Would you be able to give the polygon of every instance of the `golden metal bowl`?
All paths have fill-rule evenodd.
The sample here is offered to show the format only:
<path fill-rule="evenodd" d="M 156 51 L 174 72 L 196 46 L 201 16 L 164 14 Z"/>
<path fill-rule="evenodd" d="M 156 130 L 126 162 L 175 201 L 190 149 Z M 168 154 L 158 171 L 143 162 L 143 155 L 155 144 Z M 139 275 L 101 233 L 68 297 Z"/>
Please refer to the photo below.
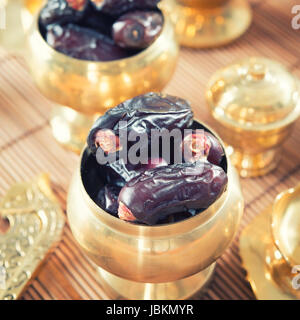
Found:
<path fill-rule="evenodd" d="M 48 45 L 41 35 L 38 26 L 38 15 L 36 15 L 28 34 L 28 62 L 32 76 L 37 86 L 45 96 L 60 106 L 55 112 L 51 122 L 54 136 L 62 143 L 80 152 L 84 144 L 84 141 L 93 122 L 92 117 L 96 114 L 102 114 L 108 109 L 115 106 L 125 100 L 150 91 L 161 91 L 171 78 L 175 69 L 179 50 L 173 27 L 168 15 L 164 15 L 165 23 L 161 34 L 152 45 L 137 55 L 128 58 L 107 62 L 95 62 L 79 60 L 60 53 Z"/>
<path fill-rule="evenodd" d="M 219 46 L 227 44 L 241 36 L 249 28 L 252 18 L 252 12 L 248 3 L 246 0 L 164 0 L 163 6 L 170 16 L 176 27 L 176 32 L 178 36 L 180 44 L 184 46 L 198 48 L 206 48 Z"/>
<path fill-rule="evenodd" d="M 67 206 L 67 213 L 71 229 L 75 238 L 88 256 L 98 267 L 100 278 L 100 282 L 111 298 L 141 299 L 184 299 L 189 297 L 205 285 L 213 272 L 215 262 L 229 246 L 238 228 L 244 205 L 238 176 L 228 157 L 228 189 L 216 202 L 205 211 L 195 217 L 176 223 L 157 226 L 147 226 L 128 223 L 112 216 L 97 206 L 86 191 L 83 182 L 81 167 L 87 156 L 87 151 L 83 150 L 80 164 L 76 170 L 72 179 L 68 195 Z"/>
<path fill-rule="evenodd" d="M 299 81 L 284 66 L 277 62 L 263 57 L 250 57 L 236 62 L 221 69 L 214 73 L 209 81 L 206 96 L 207 102 L 211 112 L 217 123 L 219 132 L 228 146 L 228 151 L 232 161 L 242 177 L 251 177 L 263 175 L 276 168 L 281 158 L 282 151 L 281 147 L 291 134 L 294 123 L 300 117 L 299 88 Z"/>

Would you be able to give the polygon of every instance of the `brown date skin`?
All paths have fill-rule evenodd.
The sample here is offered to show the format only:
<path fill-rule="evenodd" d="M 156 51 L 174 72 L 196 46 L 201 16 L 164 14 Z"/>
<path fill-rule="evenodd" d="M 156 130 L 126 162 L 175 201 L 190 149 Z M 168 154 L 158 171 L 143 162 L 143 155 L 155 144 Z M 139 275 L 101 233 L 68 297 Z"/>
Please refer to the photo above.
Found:
<path fill-rule="evenodd" d="M 210 133 L 201 129 L 200 131 L 194 131 L 189 135 L 184 138 L 182 144 L 183 152 L 186 148 L 191 151 L 189 152 L 190 158 L 184 160 L 191 162 L 201 160 L 206 160 L 211 163 L 216 165 L 220 165 L 225 154 L 222 146 L 216 137 Z M 197 145 L 196 143 L 197 140 Z"/>
<path fill-rule="evenodd" d="M 149 159 L 149 160 L 148 164 L 139 164 L 135 165 L 128 163 L 125 164 L 123 160 L 121 159 L 117 160 L 114 162 L 107 165 L 101 166 L 103 172 L 104 170 L 107 172 L 107 176 L 110 182 L 111 181 L 124 181 L 124 183 L 129 181 L 133 178 L 137 176 L 147 170 L 150 169 L 167 165 L 167 162 L 163 159 L 159 158 L 161 159 Z"/>
<path fill-rule="evenodd" d="M 88 136 L 87 141 L 88 147 L 95 155 L 99 146 L 95 141 L 98 130 L 108 129 L 113 131 L 117 136 L 120 129 L 127 130 L 128 134 L 132 130 L 138 133 L 145 132 L 150 136 L 151 129 L 165 128 L 171 131 L 176 128 L 182 130 L 190 127 L 193 121 L 193 113 L 190 105 L 186 100 L 175 97 L 174 96 L 151 92 L 146 94 L 135 97 L 120 104 L 116 107 L 108 111 L 95 122 Z M 126 121 L 128 126 L 120 128 L 120 121 Z"/>
<path fill-rule="evenodd" d="M 121 180 L 107 172 L 106 180 L 109 181 L 106 185 L 101 188 L 97 196 L 96 203 L 102 208 L 106 211 L 116 216 L 118 215 L 118 196 L 124 184 Z M 133 167 L 131 172 L 133 177 L 134 177 L 147 170 L 167 165 L 166 161 L 160 158 L 158 159 L 149 159 L 148 164 L 143 165 L 139 165 L 134 168 Z"/>
<path fill-rule="evenodd" d="M 119 207 L 118 214 L 121 219 L 128 221 L 136 221 L 144 223 L 148 225 L 154 225 L 160 220 L 172 214 L 179 212 L 185 212 L 191 209 L 207 208 L 219 198 L 225 190 L 227 183 L 227 176 L 223 169 L 208 162 L 200 162 L 178 164 L 152 169 L 145 172 L 129 181 L 121 190 L 119 197 Z"/>
<path fill-rule="evenodd" d="M 135 1 L 129 0 L 90 0 L 93 5 L 99 10 L 103 12 L 111 15 L 116 16 L 120 15 L 126 12 L 138 9 L 146 10 L 147 9 L 155 9 L 160 0 L 133 0 Z"/>
<path fill-rule="evenodd" d="M 215 136 L 208 132 L 205 132 L 205 134 L 210 142 L 211 145 L 208 156 L 207 157 L 207 161 L 208 161 L 213 164 L 218 165 L 220 165 L 225 154 L 224 150 L 221 144 L 217 138 Z"/>
<path fill-rule="evenodd" d="M 151 11 L 135 11 L 124 14 L 112 25 L 113 34 L 113 38 L 116 44 L 117 44 L 121 47 L 128 49 L 142 49 L 146 48 L 152 44 L 157 38 L 161 32 L 163 25 L 163 16 L 159 12 Z"/>
<path fill-rule="evenodd" d="M 40 16 L 40 22 L 43 28 L 47 28 L 48 25 L 59 23 L 62 24 L 67 23 L 76 22 L 82 19 L 88 4 L 88 0 L 48 0 L 45 6 L 41 11 Z"/>
<path fill-rule="evenodd" d="M 100 189 L 100 190 L 97 196 L 96 203 L 103 209 L 107 212 L 115 216 L 117 216 L 119 204 L 118 203 L 118 196 L 121 189 L 121 188 L 116 185 L 111 184 L 107 184 L 107 185 Z"/>
<path fill-rule="evenodd" d="M 108 141 L 100 141 L 104 138 L 103 131 L 109 131 L 115 134 L 115 141 L 118 141 L 118 137 L 120 126 L 120 121 L 127 121 L 127 126 L 121 128 L 129 134 L 131 130 L 137 133 L 146 132 L 150 138 L 151 129 L 164 128 L 171 130 L 177 128 L 181 130 L 189 127 L 193 120 L 193 113 L 189 104 L 187 101 L 172 96 L 153 93 L 148 93 L 126 101 L 118 106 L 108 111 L 101 117 L 97 120 L 90 132 L 87 141 L 90 150 L 96 154 L 99 147 L 104 151 L 116 151 L 116 148 L 113 146 L 105 150 L 102 146 L 107 146 L 111 144 L 111 135 Z M 130 164 L 125 164 L 123 159 L 119 155 L 123 145 L 118 145 L 116 156 L 116 161 L 106 164 L 127 182 L 137 175 L 136 167 Z M 128 149 L 132 143 L 128 141 Z M 146 144 L 144 147 L 149 148 Z"/>
<path fill-rule="evenodd" d="M 95 9 L 92 5 L 89 5 L 85 11 L 85 13 L 84 18 L 77 22 L 75 23 L 83 27 L 91 29 L 94 31 L 98 32 L 111 38 L 111 34 L 112 26 L 115 20 L 116 19 L 112 17 Z"/>
<path fill-rule="evenodd" d="M 108 37 L 90 29 L 71 24 L 61 26 L 57 24 L 48 29 L 46 35 L 46 40 L 48 44 L 56 50 L 73 58 L 92 61 L 110 61 L 124 58 L 128 56 L 127 52 L 115 45 L 113 41 Z"/>

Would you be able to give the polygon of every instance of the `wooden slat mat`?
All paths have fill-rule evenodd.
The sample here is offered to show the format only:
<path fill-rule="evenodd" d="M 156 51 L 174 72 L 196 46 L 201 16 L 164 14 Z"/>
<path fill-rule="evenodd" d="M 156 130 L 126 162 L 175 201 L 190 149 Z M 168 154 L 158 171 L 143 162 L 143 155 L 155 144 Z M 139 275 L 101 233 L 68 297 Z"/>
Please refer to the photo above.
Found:
<path fill-rule="evenodd" d="M 51 103 L 44 98 L 34 86 L 26 69 L 26 65 L 21 58 L 10 55 L 0 48 L 0 196 L 3 196 L 11 184 L 32 178 L 41 171 L 50 172 L 54 191 L 65 211 L 67 190 L 71 175 L 78 161 L 78 156 L 64 149 L 53 139 L 49 125 L 49 118 Z M 203 120 L 217 129 L 205 106 L 204 93 L 207 81 L 215 70 L 237 59 L 251 55 L 264 56 L 278 60 L 300 77 L 300 32 L 291 28 L 291 9 L 296 1 L 270 0 L 266 1 L 252 0 L 254 15 L 253 24 L 247 33 L 237 41 L 225 47 L 211 50 L 202 50 L 182 49 L 176 73 L 165 91 L 186 98 L 192 103 L 196 117 Z M 246 272 L 241 266 L 238 244 L 238 237 L 242 229 L 262 210 L 274 200 L 276 194 L 300 182 L 300 121 L 297 121 L 292 137 L 285 143 L 283 151 L 283 160 L 278 168 L 272 173 L 261 178 L 242 180 L 242 184 L 246 205 L 239 233 L 229 249 L 218 261 L 214 277 L 202 299 L 256 299 L 246 279 Z M 73 238 L 69 226 L 66 225 L 62 240 L 58 247 L 49 257 L 22 297 L 24 299 L 108 299 L 97 281 L 97 275 L 93 266 L 84 255 Z"/>

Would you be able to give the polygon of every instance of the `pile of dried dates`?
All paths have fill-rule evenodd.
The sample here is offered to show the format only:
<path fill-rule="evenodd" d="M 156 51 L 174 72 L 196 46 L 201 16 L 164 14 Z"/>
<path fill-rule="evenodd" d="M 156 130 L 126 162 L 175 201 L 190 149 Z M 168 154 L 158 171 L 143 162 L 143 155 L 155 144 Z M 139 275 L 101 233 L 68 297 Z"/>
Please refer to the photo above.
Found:
<path fill-rule="evenodd" d="M 86 159 L 82 161 L 82 176 L 86 190 L 97 204 L 107 212 L 123 220 L 131 222 L 152 225 L 177 222 L 195 215 L 206 209 L 218 199 L 227 188 L 227 163 L 223 148 L 217 138 L 204 127 L 193 119 L 193 113 L 189 103 L 182 99 L 168 95 L 153 93 L 148 93 L 126 101 L 108 111 L 96 121 L 89 134 L 87 141 L 88 146 Z M 140 159 L 146 155 L 143 161 L 131 161 L 133 153 Z M 169 144 L 165 144 L 164 137 L 169 137 Z M 157 141 L 155 135 L 158 131 L 161 135 Z M 157 152 L 152 151 L 156 145 Z M 175 138 L 175 131 L 179 139 Z"/>
<path fill-rule="evenodd" d="M 39 21 L 41 33 L 49 45 L 58 51 L 74 58 L 92 61 L 110 61 L 125 58 L 133 55 L 148 47 L 155 41 L 162 31 L 164 21 L 163 16 L 157 7 L 159 0 L 49 0 L 41 11 Z"/>

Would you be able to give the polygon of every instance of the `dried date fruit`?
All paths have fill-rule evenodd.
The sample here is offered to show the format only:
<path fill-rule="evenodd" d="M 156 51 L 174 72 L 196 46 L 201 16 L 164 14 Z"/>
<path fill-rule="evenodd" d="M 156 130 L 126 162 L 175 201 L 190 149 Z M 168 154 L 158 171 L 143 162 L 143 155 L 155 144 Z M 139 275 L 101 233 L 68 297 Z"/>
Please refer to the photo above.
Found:
<path fill-rule="evenodd" d="M 129 49 L 142 49 L 146 48 L 152 44 L 157 38 L 161 32 L 163 25 L 163 17 L 160 12 L 150 11 L 133 11 L 135 12 L 130 12 L 123 15 L 114 23 L 112 27 L 113 33 L 113 38 L 116 44 L 117 44 L 121 47 Z"/>
<path fill-rule="evenodd" d="M 95 144 L 97 148 L 100 147 L 107 154 L 116 152 L 120 150 L 122 150 L 122 144 L 121 146 L 119 137 L 115 135 L 113 131 L 105 129 L 96 132 L 95 137 Z"/>
<path fill-rule="evenodd" d="M 120 219 L 128 221 L 136 221 L 151 225 L 155 224 L 160 220 L 171 214 L 188 211 L 190 209 L 194 209 L 207 208 L 221 196 L 227 185 L 227 176 L 223 169 L 208 162 L 200 162 L 186 163 L 157 168 L 146 171 L 128 182 L 121 190 L 119 197 L 119 205 L 118 214 Z"/>
<path fill-rule="evenodd" d="M 148 163 L 144 165 L 142 163 L 137 169 L 138 171 L 142 172 L 147 170 L 156 168 L 159 167 L 166 166 L 169 164 L 162 158 L 151 158 L 153 159 L 149 159 Z"/>
<path fill-rule="evenodd" d="M 124 58 L 128 56 L 127 52 L 116 45 L 114 43 L 111 39 L 106 36 L 87 28 L 80 27 L 72 24 L 69 24 L 64 26 L 58 25 L 54 25 L 53 27 L 49 28 L 46 34 L 46 40 L 48 44 L 54 48 L 54 49 L 71 57 L 84 60 L 97 61 L 109 61 Z"/>
<path fill-rule="evenodd" d="M 194 216 L 204 210 L 205 209 L 199 210 L 191 209 L 185 212 L 179 212 L 169 215 L 166 217 L 162 219 L 158 220 L 156 224 L 168 224 L 175 223 L 180 221 L 185 220 Z"/>
<path fill-rule="evenodd" d="M 207 158 L 208 161 L 213 164 L 220 165 L 222 160 L 225 155 L 224 149 L 218 139 L 210 133 L 206 132 L 205 134 L 210 142 L 210 149 Z"/>
<path fill-rule="evenodd" d="M 167 165 L 167 163 L 164 159 L 158 158 L 160 159 L 149 159 L 149 162 L 146 164 L 139 164 L 135 165 L 128 163 L 124 163 L 124 161 L 122 158 L 106 165 L 109 176 L 108 176 L 110 181 L 111 181 L 119 180 L 127 182 L 147 170 Z"/>
<path fill-rule="evenodd" d="M 45 29 L 49 24 L 54 24 L 58 23 L 62 24 L 67 23 L 76 22 L 83 18 L 85 10 L 88 4 L 88 0 L 49 0 L 45 6 L 41 11 L 40 16 L 40 22 Z"/>
<path fill-rule="evenodd" d="M 117 16 L 122 14 L 123 13 L 134 10 L 139 9 L 155 9 L 160 0 L 90 0 L 98 10 L 100 10 L 111 15 Z"/>
<path fill-rule="evenodd" d="M 206 131 L 202 130 L 193 131 L 193 132 L 185 137 L 182 143 L 182 148 L 185 155 L 185 161 L 192 162 L 200 160 L 206 160 L 215 165 L 220 165 L 221 162 L 225 154 L 222 146 L 216 137 L 210 133 Z"/>
<path fill-rule="evenodd" d="M 121 188 L 115 185 L 111 185 L 109 184 L 100 189 L 100 190 L 98 194 L 97 199 L 96 201 L 99 206 L 109 213 L 113 214 L 113 215 L 117 216 L 119 203 L 118 205 L 118 196 L 121 189 Z"/>
<path fill-rule="evenodd" d="M 150 138 L 151 129 L 167 129 L 170 131 L 177 128 L 178 129 L 183 130 L 189 127 L 193 121 L 193 113 L 190 104 L 185 100 L 173 96 L 151 92 L 126 101 L 120 104 L 116 107 L 107 111 L 104 115 L 97 119 L 88 136 L 87 143 L 91 151 L 92 151 L 95 155 L 100 144 L 96 138 L 100 130 L 107 129 L 111 130 L 117 137 L 120 130 L 127 130 L 128 135 L 132 131 L 139 133 L 147 133 Z"/>
<path fill-rule="evenodd" d="M 91 29 L 107 36 L 111 38 L 111 34 L 112 26 L 115 20 L 114 18 L 110 16 L 99 11 L 97 11 L 91 6 L 89 6 L 86 11 L 85 16 L 86 18 L 79 21 L 77 24 L 83 27 Z"/>

